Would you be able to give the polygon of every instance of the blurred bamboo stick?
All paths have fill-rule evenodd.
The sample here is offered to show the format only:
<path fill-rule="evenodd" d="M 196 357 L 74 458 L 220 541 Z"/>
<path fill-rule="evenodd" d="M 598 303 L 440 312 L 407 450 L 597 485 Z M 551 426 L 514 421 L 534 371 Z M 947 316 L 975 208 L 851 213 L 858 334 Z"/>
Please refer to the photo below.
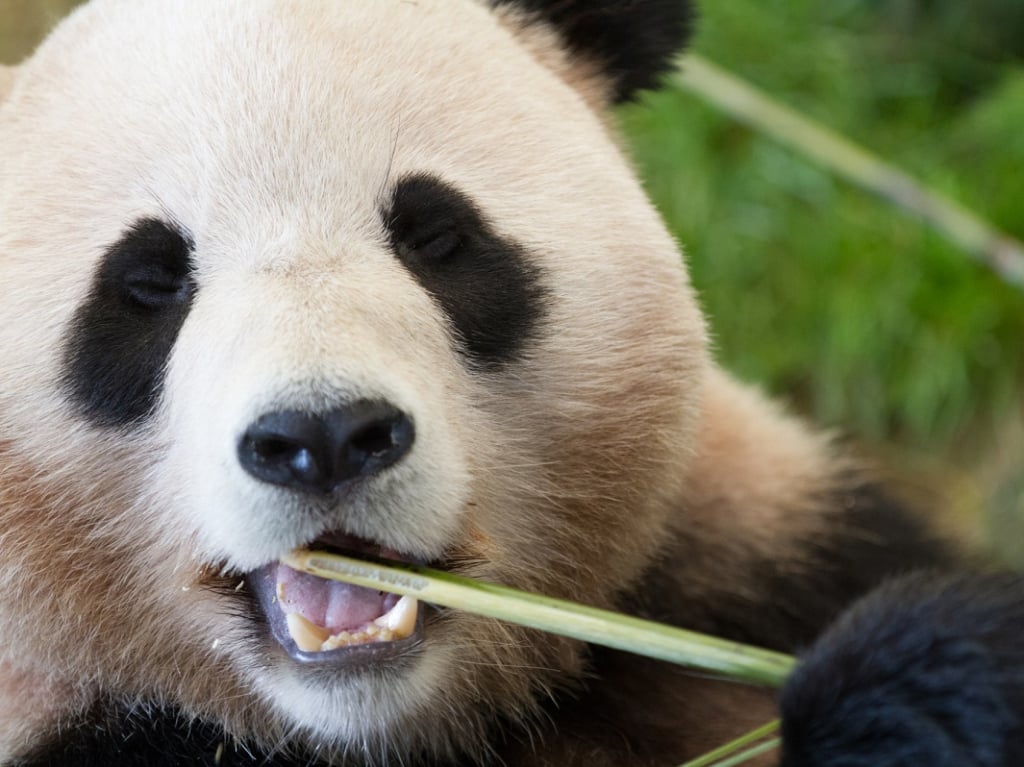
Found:
<path fill-rule="evenodd" d="M 709 767 L 736 767 L 779 748 L 781 744 L 781 739 L 776 738 L 766 742 L 752 747 L 716 762 L 712 763 L 707 763 Z M 688 767 L 688 765 L 683 765 L 683 767 Z"/>
<path fill-rule="evenodd" d="M 724 767 L 741 764 L 755 757 L 778 748 L 781 744 L 781 740 L 777 735 L 781 724 L 780 720 L 775 720 L 740 737 L 723 746 L 696 759 L 687 762 L 680 767 Z"/>
<path fill-rule="evenodd" d="M 882 160 L 867 150 L 833 131 L 776 102 L 751 85 L 696 54 L 688 54 L 680 59 L 680 67 L 676 79 L 680 84 L 740 121 L 811 158 L 829 170 L 918 216 L 1011 284 L 1024 289 L 1024 244 L 998 229 L 964 206 L 922 184 L 905 172 Z"/>

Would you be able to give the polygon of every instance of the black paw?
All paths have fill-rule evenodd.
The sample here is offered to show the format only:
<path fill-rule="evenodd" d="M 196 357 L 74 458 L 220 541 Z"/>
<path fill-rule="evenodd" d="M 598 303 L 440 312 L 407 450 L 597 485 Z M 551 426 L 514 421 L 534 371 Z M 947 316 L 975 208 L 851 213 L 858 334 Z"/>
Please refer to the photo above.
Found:
<path fill-rule="evenodd" d="M 903 578 L 882 587 L 854 605 L 809 650 L 782 692 L 783 740 L 783 767 L 1024 767 L 1024 578 L 1009 575 L 943 576 L 921 574 Z"/>

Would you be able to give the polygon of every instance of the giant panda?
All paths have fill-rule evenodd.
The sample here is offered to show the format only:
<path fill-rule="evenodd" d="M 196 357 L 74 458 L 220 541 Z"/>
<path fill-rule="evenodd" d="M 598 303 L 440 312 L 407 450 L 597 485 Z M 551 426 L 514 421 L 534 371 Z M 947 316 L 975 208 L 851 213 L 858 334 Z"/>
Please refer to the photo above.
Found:
<path fill-rule="evenodd" d="M 834 444 L 717 367 L 681 257 L 626 160 L 609 108 L 656 84 L 690 31 L 694 12 L 678 0 L 95 0 L 71 14 L 27 62 L 0 74 L 0 763 L 14 765 L 673 766 L 783 712 L 784 767 L 1022 764 L 1022 590 L 1016 577 L 937 575 L 961 558 Z M 781 695 L 506 624 L 301 575 L 279 562 L 294 547 L 321 547 L 411 562 L 797 653 L 805 658 Z"/>

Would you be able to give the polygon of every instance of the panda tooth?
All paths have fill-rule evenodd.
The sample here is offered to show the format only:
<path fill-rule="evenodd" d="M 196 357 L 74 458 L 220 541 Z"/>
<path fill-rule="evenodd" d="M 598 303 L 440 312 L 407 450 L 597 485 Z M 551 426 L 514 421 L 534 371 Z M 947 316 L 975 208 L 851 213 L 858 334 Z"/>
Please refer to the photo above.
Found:
<path fill-rule="evenodd" d="M 329 637 L 329 631 L 311 622 L 300 614 L 295 612 L 286 614 L 287 628 L 292 639 L 300 650 L 306 652 L 319 652 L 324 641 Z"/>
<path fill-rule="evenodd" d="M 343 631 L 330 636 L 322 642 L 318 649 L 323 652 L 333 650 L 352 643 L 353 635 L 347 631 Z"/>
<path fill-rule="evenodd" d="M 414 630 L 418 611 L 418 601 L 414 598 L 406 596 L 399 599 L 390 610 L 359 631 L 344 630 L 332 635 L 329 630 L 310 621 L 297 612 L 286 613 L 286 623 L 290 636 L 301 652 L 325 652 L 348 646 L 377 642 L 395 641 L 411 636 Z"/>
<path fill-rule="evenodd" d="M 389 633 L 392 639 L 403 639 L 412 635 L 416 621 L 418 609 L 418 602 L 415 598 L 408 596 L 402 596 L 390 611 L 374 620 L 374 624 Z"/>

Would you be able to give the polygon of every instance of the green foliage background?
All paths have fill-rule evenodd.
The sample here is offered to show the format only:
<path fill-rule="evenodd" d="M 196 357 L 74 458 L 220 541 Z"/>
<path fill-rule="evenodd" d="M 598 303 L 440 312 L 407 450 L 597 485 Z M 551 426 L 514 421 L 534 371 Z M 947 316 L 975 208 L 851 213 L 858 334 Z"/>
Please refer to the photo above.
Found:
<path fill-rule="evenodd" d="M 1019 395 L 1024 346 L 1024 296 L 976 266 L 938 236 L 887 205 L 833 180 L 827 173 L 703 105 L 695 97 L 671 87 L 623 114 L 642 173 L 664 216 L 688 250 L 694 279 L 714 320 L 721 358 L 739 374 L 793 395 L 815 416 L 866 436 L 945 448 L 980 418 L 990 417 Z M 1008 231 L 1024 236 L 1024 75 L 1010 48 L 992 49 L 995 34 L 1007 31 L 995 13 L 983 15 L 985 3 L 966 4 L 734 0 L 705 4 L 696 49 L 803 112 L 835 128 L 982 213 Z M 1012 18 L 1024 34 L 1024 4 L 988 2 Z"/>
<path fill-rule="evenodd" d="M 1005 284 L 936 233 L 883 202 L 839 181 L 807 160 L 740 125 L 672 84 L 621 113 L 641 175 L 671 229 L 685 246 L 692 275 L 713 324 L 718 355 L 727 367 L 789 399 L 799 411 L 863 440 L 952 502 L 952 512 L 972 519 L 984 509 L 982 531 L 1007 556 L 1020 562 L 1024 554 L 1024 443 L 1021 413 L 1024 366 L 1024 293 Z M 915 0 L 733 0 L 704 4 L 694 49 L 807 115 L 840 132 L 973 209 L 1009 233 L 1024 239 L 1024 4 L 1016 0 L 982 0 L 970 3 Z"/>
<path fill-rule="evenodd" d="M 620 112 L 639 169 L 659 209 L 685 249 L 694 280 L 713 325 L 718 355 L 727 367 L 789 400 L 797 410 L 866 442 L 903 472 L 921 478 L 951 499 L 958 516 L 983 519 L 982 529 L 1006 556 L 1024 562 L 1024 293 L 1003 283 L 933 231 L 724 116 L 680 88 L 671 86 Z M 1024 2 L 1015 0 L 704 0 L 694 49 L 791 106 L 833 128 L 965 204 L 1019 238 L 1024 238 Z M 74 1 L 70 0 L 0 0 L 0 60 L 16 61 Z"/>

